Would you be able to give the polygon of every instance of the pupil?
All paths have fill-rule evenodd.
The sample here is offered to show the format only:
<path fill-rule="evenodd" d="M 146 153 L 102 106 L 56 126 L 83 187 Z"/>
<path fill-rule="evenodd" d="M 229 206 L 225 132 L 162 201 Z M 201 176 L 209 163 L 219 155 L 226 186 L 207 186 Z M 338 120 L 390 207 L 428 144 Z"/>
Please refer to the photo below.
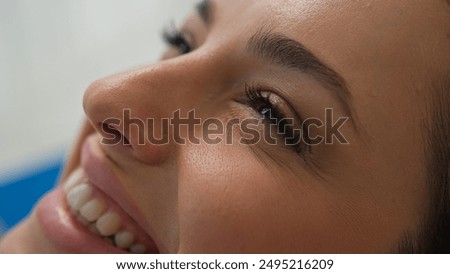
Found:
<path fill-rule="evenodd" d="M 262 116 L 263 119 L 267 119 L 270 120 L 271 118 L 271 109 L 269 108 L 263 108 L 261 112 Z"/>

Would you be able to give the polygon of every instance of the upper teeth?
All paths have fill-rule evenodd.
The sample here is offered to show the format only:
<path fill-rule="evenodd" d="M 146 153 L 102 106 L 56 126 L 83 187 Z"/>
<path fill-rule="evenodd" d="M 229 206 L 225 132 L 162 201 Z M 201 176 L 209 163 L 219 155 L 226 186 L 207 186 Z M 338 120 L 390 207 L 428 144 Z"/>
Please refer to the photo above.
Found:
<path fill-rule="evenodd" d="M 93 222 L 97 220 L 102 214 L 105 211 L 106 207 L 100 200 L 93 198 L 95 199 L 93 199 L 89 201 L 80 208 L 80 214 L 90 222 Z"/>
<path fill-rule="evenodd" d="M 118 247 L 123 248 L 127 248 L 131 246 L 134 240 L 134 235 L 131 233 L 127 231 L 122 231 L 124 232 L 120 232 L 116 233 L 115 238 L 115 242 Z"/>
<path fill-rule="evenodd" d="M 92 191 L 92 187 L 86 183 L 82 183 L 78 185 L 69 190 L 67 194 L 67 200 L 70 207 L 74 210 L 79 211 L 82 206 L 88 202 L 90 197 L 91 197 Z"/>
<path fill-rule="evenodd" d="M 96 225 L 101 235 L 106 236 L 110 236 L 115 234 L 119 230 L 121 223 L 120 217 L 115 213 L 113 212 L 107 212 L 104 214 L 97 220 Z"/>
<path fill-rule="evenodd" d="M 147 250 L 144 245 L 135 242 L 135 236 L 131 231 L 121 230 L 122 222 L 121 217 L 115 212 L 107 208 L 106 204 L 101 200 L 92 197 L 93 188 L 87 181 L 83 172 L 78 170 L 69 177 L 64 186 L 68 205 L 71 210 L 77 217 L 80 223 L 88 227 L 95 234 L 103 236 L 106 241 L 113 244 L 122 249 L 127 249 L 133 253 L 143 253 Z"/>

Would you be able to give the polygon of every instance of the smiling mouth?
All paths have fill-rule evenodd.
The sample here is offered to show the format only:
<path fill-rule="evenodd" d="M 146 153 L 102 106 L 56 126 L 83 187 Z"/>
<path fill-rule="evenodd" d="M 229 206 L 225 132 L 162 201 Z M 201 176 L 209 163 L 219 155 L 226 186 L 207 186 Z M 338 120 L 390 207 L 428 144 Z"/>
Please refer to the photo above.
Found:
<path fill-rule="evenodd" d="M 92 234 L 104 240 L 106 244 L 114 245 L 118 250 L 133 253 L 159 253 L 154 243 L 138 224 L 110 198 L 99 189 L 89 182 L 89 180 L 82 169 L 78 169 L 72 173 L 64 185 L 65 195 L 67 208 L 80 225 L 86 228 Z"/>

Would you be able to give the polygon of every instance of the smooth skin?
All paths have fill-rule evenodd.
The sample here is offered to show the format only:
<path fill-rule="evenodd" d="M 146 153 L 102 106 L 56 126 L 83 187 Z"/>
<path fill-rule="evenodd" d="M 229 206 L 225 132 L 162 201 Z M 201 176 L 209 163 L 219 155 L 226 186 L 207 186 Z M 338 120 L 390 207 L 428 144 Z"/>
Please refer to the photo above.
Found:
<path fill-rule="evenodd" d="M 392 253 L 406 232 L 414 234 L 429 209 L 430 192 L 426 181 L 424 136 L 422 127 L 434 77 L 447 74 L 450 67 L 450 12 L 442 0 L 353 1 L 247 0 L 214 0 L 208 26 L 195 11 L 181 28 L 191 34 L 192 51 L 183 55 L 174 48 L 168 50 L 161 62 L 96 81 L 86 91 L 83 103 L 88 120 L 68 162 L 62 181 L 79 163 L 80 145 L 87 136 L 98 139 L 98 145 L 109 158 L 125 190 L 145 217 L 151 229 L 163 243 L 163 252 L 174 253 Z M 123 108 L 131 109 L 133 117 L 142 119 L 171 117 L 178 108 L 184 113 L 195 108 L 197 118 L 215 117 L 225 122 L 233 118 L 255 118 L 261 115 L 254 109 L 237 101 L 245 97 L 245 83 L 256 83 L 271 87 L 294 109 L 304 117 L 324 118 L 325 108 L 332 108 L 336 119 L 346 114 L 335 93 L 310 74 L 284 68 L 247 52 L 247 40 L 262 28 L 282 34 L 302 44 L 340 75 L 347 82 L 352 119 L 340 129 L 350 144 L 319 144 L 303 155 L 281 144 L 272 146 L 262 142 L 253 146 L 238 143 L 211 145 L 203 141 L 199 144 L 137 145 L 137 133 L 132 131 L 128 137 L 130 146 L 109 146 L 100 144 L 101 131 L 96 126 L 109 117 L 122 117 Z M 59 252 L 46 240 L 33 214 L 9 234 L 0 246 L 0 251 L 26 253 Z M 313 129 L 315 134 L 323 133 L 321 129 Z"/>

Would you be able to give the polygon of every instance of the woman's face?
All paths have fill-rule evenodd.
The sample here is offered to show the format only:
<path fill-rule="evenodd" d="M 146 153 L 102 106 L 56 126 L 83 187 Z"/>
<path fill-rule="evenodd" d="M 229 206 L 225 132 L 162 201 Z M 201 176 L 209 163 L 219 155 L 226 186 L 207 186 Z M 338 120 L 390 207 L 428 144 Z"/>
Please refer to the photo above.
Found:
<path fill-rule="evenodd" d="M 169 37 L 173 44 L 160 62 L 96 81 L 86 91 L 83 104 L 88 120 L 66 169 L 62 182 L 75 170 L 105 207 L 119 215 L 120 223 L 116 230 L 130 230 L 151 253 L 153 241 L 161 253 L 280 253 L 393 252 L 405 234 L 413 234 L 429 210 L 429 190 L 426 180 L 424 141 L 421 126 L 425 116 L 425 104 L 431 77 L 448 66 L 449 34 L 444 31 L 448 23 L 448 13 L 442 1 L 309 1 L 290 0 L 278 1 L 260 0 L 256 1 L 218 0 L 200 6 L 180 29 L 182 36 Z M 117 252 L 119 249 L 102 249 L 106 242 L 83 246 L 76 243 L 80 238 L 96 237 L 80 225 L 68 208 L 66 194 L 57 189 L 41 202 L 31 216 L 7 237 L 0 250 L 23 252 Z M 197 124 L 213 117 L 216 122 L 209 129 L 216 129 L 220 121 L 225 131 L 207 136 L 205 127 Z M 164 118 L 175 118 L 178 112 L 184 124 L 198 123 L 194 126 L 170 124 L 168 133 L 161 130 Z M 287 138 L 293 127 L 310 136 L 294 146 Z M 281 118 L 291 118 L 294 122 L 285 133 L 278 133 L 269 125 L 272 121 L 279 127 Z M 240 142 L 245 137 L 262 136 L 269 131 L 277 142 Z M 168 137 L 168 142 L 159 145 L 149 140 L 151 134 L 157 139 Z M 123 142 L 111 144 L 111 136 L 121 137 Z M 138 124 L 153 118 L 153 127 Z M 245 120 L 262 123 L 242 127 Z M 182 145 L 179 138 L 196 135 L 198 142 L 185 137 Z M 233 119 L 240 121 L 232 127 L 228 123 Z M 216 144 L 211 140 L 217 137 L 223 140 Z"/>

